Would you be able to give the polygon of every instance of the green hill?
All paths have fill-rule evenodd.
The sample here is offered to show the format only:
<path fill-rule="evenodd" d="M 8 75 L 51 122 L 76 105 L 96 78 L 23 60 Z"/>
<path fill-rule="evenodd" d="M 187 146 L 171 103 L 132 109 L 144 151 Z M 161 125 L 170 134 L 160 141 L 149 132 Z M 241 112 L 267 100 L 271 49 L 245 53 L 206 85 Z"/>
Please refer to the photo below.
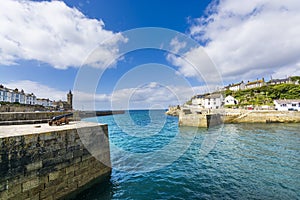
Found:
<path fill-rule="evenodd" d="M 238 100 L 239 100 L 239 104 L 240 106 L 247 105 L 273 105 L 273 100 L 276 99 L 300 99 L 300 85 L 292 84 L 282 84 L 278 85 L 272 85 L 264 86 L 259 88 L 247 89 L 249 90 L 231 91 L 229 90 L 225 91 L 226 97 L 227 95 L 231 95 L 234 97 Z"/>

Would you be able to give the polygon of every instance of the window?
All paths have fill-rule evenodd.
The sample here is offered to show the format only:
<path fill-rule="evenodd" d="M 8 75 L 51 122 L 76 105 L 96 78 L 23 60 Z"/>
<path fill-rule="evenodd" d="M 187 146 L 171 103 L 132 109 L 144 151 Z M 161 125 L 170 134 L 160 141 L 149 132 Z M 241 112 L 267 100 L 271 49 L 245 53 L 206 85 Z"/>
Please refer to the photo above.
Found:
<path fill-rule="evenodd" d="M 297 105 L 296 104 L 292 104 L 292 107 L 296 107 Z"/>
<path fill-rule="evenodd" d="M 281 107 L 286 107 L 286 104 L 282 104 Z"/>

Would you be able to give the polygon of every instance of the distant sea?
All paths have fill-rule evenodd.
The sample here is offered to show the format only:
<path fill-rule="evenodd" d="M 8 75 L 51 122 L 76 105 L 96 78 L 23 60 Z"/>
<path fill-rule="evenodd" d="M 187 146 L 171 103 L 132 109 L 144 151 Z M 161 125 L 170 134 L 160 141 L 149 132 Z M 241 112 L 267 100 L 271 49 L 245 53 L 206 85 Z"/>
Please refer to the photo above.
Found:
<path fill-rule="evenodd" d="M 168 159 L 158 158 L 166 162 L 166 166 L 162 166 L 155 170 L 156 162 L 148 162 L 149 168 L 147 172 L 141 172 L 137 165 L 137 172 L 120 168 L 121 164 L 135 167 L 135 162 L 128 161 L 128 157 L 119 155 L 112 149 L 111 154 L 113 165 L 112 175 L 110 181 L 95 185 L 79 194 L 76 198 L 89 200 L 128 199 L 258 199 L 300 199 L 300 124 L 228 124 L 210 129 L 198 129 L 186 127 L 178 127 L 178 118 L 164 115 L 164 110 L 156 111 L 130 111 L 122 115 L 108 116 L 86 119 L 90 121 L 98 121 L 109 125 L 110 144 L 129 153 L 145 155 L 144 160 L 148 160 L 147 153 L 154 153 L 173 143 L 179 136 L 178 151 L 165 152 L 172 158 L 178 156 L 172 163 Z M 181 154 L 182 146 L 188 144 L 186 148 Z"/>

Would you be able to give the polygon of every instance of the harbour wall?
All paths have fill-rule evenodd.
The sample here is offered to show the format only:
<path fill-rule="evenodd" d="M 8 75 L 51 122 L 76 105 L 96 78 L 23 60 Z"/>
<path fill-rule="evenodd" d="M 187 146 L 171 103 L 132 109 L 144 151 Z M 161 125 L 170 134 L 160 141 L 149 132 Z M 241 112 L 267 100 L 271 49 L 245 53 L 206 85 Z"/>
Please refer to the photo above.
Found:
<path fill-rule="evenodd" d="M 33 125 L 20 125 L 6 126 L 0 129 L 0 199 L 13 199 L 48 200 L 64 198 L 66 195 L 75 194 L 94 182 L 98 182 L 109 178 L 111 173 L 111 168 L 105 165 L 92 156 L 82 141 L 88 142 L 89 149 L 95 147 L 97 152 L 97 157 L 106 163 L 110 163 L 110 156 L 107 125 L 101 125 L 93 123 L 83 122 L 71 122 L 70 125 L 49 127 L 47 124 Z M 82 134 L 86 135 L 83 138 L 78 137 Z"/>
<path fill-rule="evenodd" d="M 186 114 L 182 112 L 180 112 L 179 115 L 179 126 L 187 126 L 202 127 L 207 128 L 209 127 L 218 125 L 223 123 L 221 116 L 222 115 L 216 114 L 195 114 L 197 113 Z"/>
<path fill-rule="evenodd" d="M 205 127 L 209 127 L 225 123 L 284 123 L 300 123 L 300 112 L 294 111 L 286 111 L 264 110 L 249 110 L 227 109 L 219 110 L 220 114 L 219 115 L 217 110 L 212 110 L 211 113 L 206 112 L 202 112 L 202 114 L 192 112 L 186 113 L 188 112 L 179 112 L 179 126 L 186 126 Z"/>
<path fill-rule="evenodd" d="M 52 117 L 64 114 L 71 113 L 69 112 L 0 112 L 0 121 L 16 121 L 35 120 L 50 120 Z"/>
<path fill-rule="evenodd" d="M 71 113 L 70 111 L 58 112 L 60 111 L 52 112 L 47 112 L 41 111 L 43 112 L 0 112 L 0 125 L 9 125 L 26 124 L 43 123 L 47 123 L 52 117 L 65 114 Z M 112 115 L 119 114 L 123 114 L 126 112 L 121 110 L 116 110 L 114 111 L 75 111 L 73 112 L 74 116 L 70 118 L 71 121 L 74 120 L 80 121 L 82 118 L 86 118 L 99 116 Z"/>
<path fill-rule="evenodd" d="M 227 110 L 224 115 L 223 118 L 224 123 L 299 123 L 300 121 L 300 112 L 298 111 L 286 111 L 266 110 L 248 110 L 250 111 L 245 110 L 241 111 L 237 111 Z"/>

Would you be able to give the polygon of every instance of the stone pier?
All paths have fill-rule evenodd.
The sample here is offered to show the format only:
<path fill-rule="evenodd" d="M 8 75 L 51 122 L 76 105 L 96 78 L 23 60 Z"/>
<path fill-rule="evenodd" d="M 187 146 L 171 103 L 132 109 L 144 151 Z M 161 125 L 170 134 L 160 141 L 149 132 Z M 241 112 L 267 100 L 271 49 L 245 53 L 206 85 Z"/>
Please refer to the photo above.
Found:
<path fill-rule="evenodd" d="M 64 198 L 68 195 L 77 193 L 92 183 L 109 179 L 111 173 L 110 162 L 110 155 L 107 125 L 85 122 L 71 122 L 70 125 L 48 127 L 48 124 L 41 124 L 2 126 L 0 128 L 0 199 L 25 199 L 36 200 L 43 199 L 48 200 Z M 90 154 L 90 148 L 94 151 L 92 155 L 97 154 L 97 158 L 101 158 L 102 163 Z M 86 137 L 81 138 L 82 134 Z M 88 144 L 87 148 L 84 144 Z"/>
<path fill-rule="evenodd" d="M 207 128 L 218 125 L 222 124 L 223 122 L 220 114 L 199 114 L 195 113 L 185 114 L 184 112 L 180 112 L 179 115 L 179 126 L 185 126 L 200 127 Z"/>

